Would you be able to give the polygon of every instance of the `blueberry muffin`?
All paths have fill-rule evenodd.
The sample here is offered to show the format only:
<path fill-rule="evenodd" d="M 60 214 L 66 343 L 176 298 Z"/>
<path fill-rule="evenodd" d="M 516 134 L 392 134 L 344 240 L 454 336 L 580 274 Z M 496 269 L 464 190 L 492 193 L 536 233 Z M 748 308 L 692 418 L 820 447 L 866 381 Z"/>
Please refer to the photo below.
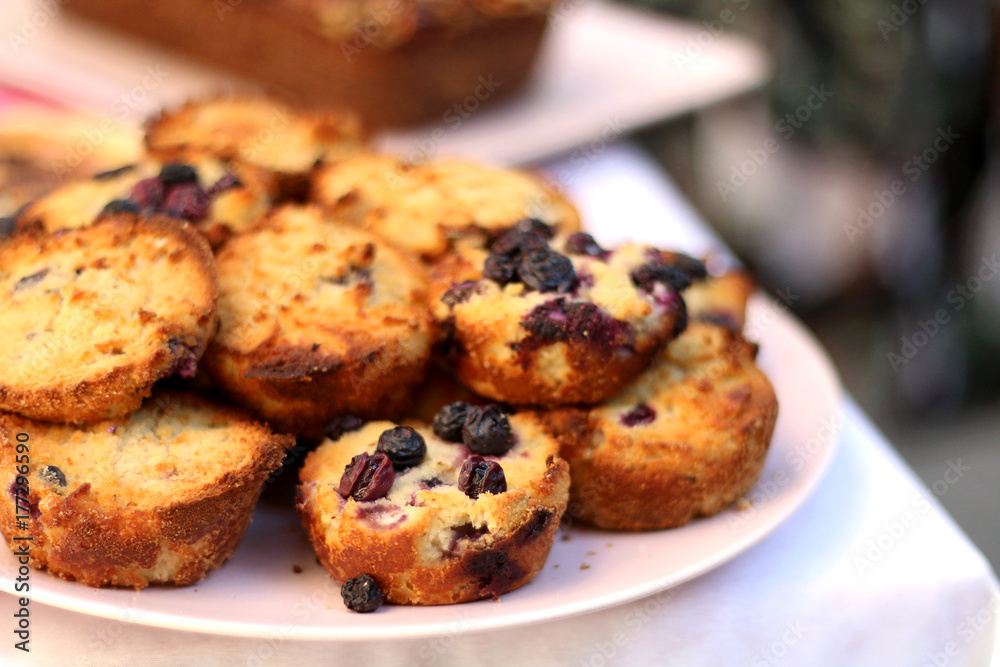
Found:
<path fill-rule="evenodd" d="M 146 143 L 150 154 L 164 160 L 177 160 L 192 151 L 208 153 L 224 160 L 231 160 L 254 166 L 273 175 L 281 198 L 303 194 L 307 188 L 309 174 L 320 162 L 332 162 L 357 152 L 364 146 L 366 135 L 357 118 L 349 114 L 299 110 L 265 99 L 239 98 L 217 98 L 187 104 L 177 110 L 164 112 L 147 123 Z"/>
<path fill-rule="evenodd" d="M 276 210 L 258 229 L 233 238 L 217 256 L 220 279 L 219 330 L 206 355 L 206 364 L 217 384 L 279 429 L 301 435 L 315 434 L 334 415 L 347 413 L 370 417 L 398 414 L 408 402 L 411 391 L 425 375 L 436 330 L 426 304 L 426 277 L 419 263 L 368 232 L 331 221 L 317 208 L 287 206 Z"/>
<path fill-rule="evenodd" d="M 401 604 L 433 605 L 460 603 L 502 595 L 529 582 L 542 569 L 567 502 L 569 478 L 566 462 L 558 458 L 556 441 L 544 433 L 537 418 L 530 413 L 507 415 L 495 405 L 472 409 L 466 404 L 454 404 L 444 410 L 432 428 L 417 424 L 404 428 L 387 421 L 373 422 L 335 441 L 327 440 L 308 457 L 301 472 L 297 506 L 321 563 L 341 583 L 364 573 L 373 577 L 388 601 Z"/>
<path fill-rule="evenodd" d="M 562 456 L 570 462 L 572 478 L 570 516 L 604 529 L 637 531 L 677 527 L 696 517 L 715 515 L 750 491 L 760 474 L 775 426 L 778 405 L 772 386 L 754 362 L 756 347 L 726 326 L 693 320 L 687 330 L 664 350 L 645 373 L 616 397 L 587 411 L 564 411 L 548 415 L 550 427 L 560 434 Z"/>
<path fill-rule="evenodd" d="M 124 166 L 98 174 L 89 179 L 69 182 L 27 206 L 18 217 L 17 226 L 21 228 L 36 226 L 49 231 L 78 228 L 89 225 L 102 216 L 119 212 L 161 214 L 194 224 L 216 247 L 232 233 L 245 229 L 261 217 L 270 207 L 271 198 L 265 181 L 256 170 L 237 163 L 223 162 L 210 157 L 200 157 L 189 161 L 164 163 L 144 162 Z"/>
<path fill-rule="evenodd" d="M 173 374 L 192 375 L 216 325 L 217 275 L 212 254 L 204 238 L 188 225 L 162 216 L 143 218 L 127 214 L 115 214 L 90 227 L 46 234 L 39 230 L 19 231 L 0 244 L 0 345 L 4 359 L 0 367 L 0 410 L 15 412 L 32 419 L 79 424 L 117 417 L 137 409 L 156 381 Z"/>
<path fill-rule="evenodd" d="M 31 535 L 30 565 L 89 586 L 121 586 L 139 589 L 154 583 L 193 584 L 231 557 L 246 530 L 266 476 L 279 465 L 291 438 L 275 435 L 240 412 L 216 406 L 197 396 L 159 393 L 131 415 L 82 427 L 39 423 L 8 414 L 0 414 L 0 486 L 8 491 L 0 495 L 0 529 L 13 551 L 21 543 L 14 538 Z M 30 464 L 18 464 L 18 456 L 30 450 Z M 16 522 L 19 515 L 28 528 Z"/>
<path fill-rule="evenodd" d="M 485 237 L 494 236 L 526 217 L 534 217 L 562 231 L 572 232 L 579 229 L 579 215 L 571 204 L 536 177 L 524 172 L 494 168 L 457 160 L 443 160 L 421 164 L 411 164 L 389 156 L 364 154 L 321 168 L 313 182 L 313 199 L 343 218 L 370 230 L 402 248 L 431 260 L 441 257 L 460 239 L 474 239 L 481 245 Z"/>
<path fill-rule="evenodd" d="M 442 260 L 433 270 L 432 307 L 436 317 L 451 337 L 450 357 L 457 378 L 482 396 L 512 403 L 552 406 L 575 403 L 595 403 L 612 397 L 645 368 L 659 348 L 685 326 L 686 318 L 680 291 L 705 272 L 700 263 L 685 256 L 674 256 L 670 263 L 654 247 L 630 243 L 614 251 L 602 249 L 589 235 L 581 233 L 552 237 L 552 229 L 535 220 L 525 220 L 499 238 L 488 250 L 470 249 Z"/>

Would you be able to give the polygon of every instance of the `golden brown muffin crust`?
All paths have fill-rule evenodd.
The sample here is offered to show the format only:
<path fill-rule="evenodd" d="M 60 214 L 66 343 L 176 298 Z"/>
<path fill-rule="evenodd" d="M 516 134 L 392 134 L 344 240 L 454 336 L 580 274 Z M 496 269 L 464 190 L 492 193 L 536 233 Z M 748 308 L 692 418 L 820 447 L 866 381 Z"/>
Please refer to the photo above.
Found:
<path fill-rule="evenodd" d="M 37 229 L 16 234 L 0 244 L 0 317 L 6 324 L 0 331 L 0 346 L 6 359 L 0 367 L 0 408 L 40 420 L 69 423 L 87 423 L 122 415 L 136 409 L 157 380 L 178 371 L 191 374 L 216 326 L 217 277 L 214 259 L 203 237 L 188 225 L 161 217 L 146 219 L 120 213 L 88 228 L 63 231 L 49 235 Z"/>
<path fill-rule="evenodd" d="M 19 433 L 30 453 L 30 472 L 26 476 L 28 495 L 19 504 L 28 510 L 27 531 L 32 538 L 31 565 L 90 586 L 124 586 L 142 588 L 155 583 L 191 584 L 230 557 L 246 529 L 266 475 L 279 466 L 292 438 L 276 435 L 238 410 L 222 408 L 192 395 L 158 393 L 133 415 L 84 427 L 50 425 L 10 415 L 0 415 L 0 486 L 11 491 L 0 495 L 0 528 L 12 549 L 16 548 L 15 536 L 25 536 L 25 530 L 16 523 L 15 495 Z M 55 483 L 51 467 L 57 468 L 65 484 Z"/>

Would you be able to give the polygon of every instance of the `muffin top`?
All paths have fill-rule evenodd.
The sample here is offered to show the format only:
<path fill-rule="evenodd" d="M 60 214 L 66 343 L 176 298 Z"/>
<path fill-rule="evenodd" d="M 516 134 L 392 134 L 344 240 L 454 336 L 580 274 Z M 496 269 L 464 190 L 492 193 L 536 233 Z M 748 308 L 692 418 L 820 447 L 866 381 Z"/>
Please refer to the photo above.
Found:
<path fill-rule="evenodd" d="M 442 257 L 459 239 L 470 239 L 482 246 L 488 237 L 497 235 L 526 217 L 534 217 L 560 230 L 570 232 L 579 229 L 579 216 L 574 208 L 539 179 L 528 173 L 494 168 L 457 160 L 443 160 L 417 165 L 388 156 L 364 154 L 325 167 L 316 175 L 313 190 L 315 200 L 351 222 L 373 231 L 401 248 L 428 259 Z"/>
<path fill-rule="evenodd" d="M 4 350 L 5 362 L 0 368 L 0 385 L 28 388 L 68 384 L 102 376 L 121 368 L 137 369 L 158 359 L 165 363 L 175 357 L 182 362 L 188 338 L 208 335 L 213 328 L 218 287 L 214 261 L 205 240 L 189 226 L 164 217 L 143 218 L 119 213 L 93 226 L 47 235 L 38 230 L 17 233 L 0 244 L 0 331 L 0 349 Z"/>
<path fill-rule="evenodd" d="M 683 302 L 678 294 L 693 278 L 683 269 L 666 263 L 661 252 L 649 245 L 630 243 L 612 251 L 603 249 L 584 232 L 547 238 L 553 231 L 528 219 L 497 240 L 489 250 L 472 248 L 445 260 L 435 268 L 432 308 L 440 321 L 453 321 L 460 340 L 462 329 L 485 329 L 509 346 L 513 360 L 545 346 L 560 342 L 582 342 L 610 353 L 619 347 L 641 345 L 646 339 L 667 336 L 679 322 L 683 329 Z"/>
<path fill-rule="evenodd" d="M 348 113 L 311 112 L 288 108 L 268 99 L 238 98 L 218 98 L 189 103 L 174 111 L 167 111 L 147 122 L 146 145 L 152 155 L 170 159 L 190 151 L 205 152 L 222 159 L 234 159 L 271 171 L 285 173 L 306 173 L 320 161 L 338 159 L 362 149 L 365 139 L 365 133 L 358 119 Z"/>
<path fill-rule="evenodd" d="M 273 211 L 258 229 L 233 238 L 218 255 L 221 297 L 219 303 L 220 327 L 213 344 L 235 351 L 272 350 L 278 364 L 282 350 L 288 347 L 307 347 L 318 360 L 334 358 L 393 342 L 401 349 L 409 347 L 427 348 L 431 334 L 430 316 L 425 305 L 426 278 L 421 265 L 379 238 L 363 230 L 333 222 L 315 207 L 286 206 Z M 279 373 L 281 368 L 260 368 L 261 373 Z"/>

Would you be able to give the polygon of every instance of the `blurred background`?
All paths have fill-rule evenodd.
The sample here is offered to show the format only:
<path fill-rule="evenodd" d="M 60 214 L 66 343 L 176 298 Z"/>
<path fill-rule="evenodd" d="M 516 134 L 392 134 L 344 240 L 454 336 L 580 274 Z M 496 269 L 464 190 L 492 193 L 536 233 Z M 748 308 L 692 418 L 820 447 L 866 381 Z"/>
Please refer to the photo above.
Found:
<path fill-rule="evenodd" d="M 645 130 L 640 138 L 732 248 L 752 267 L 766 291 L 790 295 L 790 306 L 825 343 L 850 391 L 930 488 L 953 465 L 969 469 L 939 499 L 1000 569 L 1000 294 L 1000 164 L 995 142 L 997 127 L 997 5 L 986 0 L 960 0 L 946 3 L 915 0 L 639 0 L 641 5 L 702 23 L 710 34 L 721 27 L 764 44 L 774 62 L 774 77 L 764 89 L 694 115 Z"/>

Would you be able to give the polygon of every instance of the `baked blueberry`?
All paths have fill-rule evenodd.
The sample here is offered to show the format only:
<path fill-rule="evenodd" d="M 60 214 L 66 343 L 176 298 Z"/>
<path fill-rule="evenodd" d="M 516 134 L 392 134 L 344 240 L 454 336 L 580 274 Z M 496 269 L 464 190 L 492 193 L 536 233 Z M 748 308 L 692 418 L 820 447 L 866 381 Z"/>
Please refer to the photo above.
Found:
<path fill-rule="evenodd" d="M 601 247 L 590 234 L 580 232 L 570 235 L 567 239 L 565 248 L 568 253 L 588 256 L 600 258 L 603 258 L 609 253 Z"/>
<path fill-rule="evenodd" d="M 380 607 L 384 600 L 383 594 L 377 583 L 370 574 L 361 574 L 347 581 L 343 584 L 341 592 L 344 603 L 350 610 L 361 613 L 371 613 Z"/>
<path fill-rule="evenodd" d="M 148 178 L 139 181 L 131 188 L 128 199 L 143 209 L 157 209 L 162 203 L 165 191 L 163 183 L 157 178 Z"/>
<path fill-rule="evenodd" d="M 363 452 L 352 459 L 345 469 L 339 485 L 339 494 L 345 498 L 351 497 L 358 501 L 368 501 L 383 497 L 387 494 L 394 480 L 393 466 L 389 458 L 383 453 L 377 452 L 373 455 Z"/>
<path fill-rule="evenodd" d="M 518 260 L 512 256 L 495 253 L 488 256 L 484 264 L 483 275 L 501 285 L 505 285 L 517 279 Z"/>
<path fill-rule="evenodd" d="M 187 183 L 197 183 L 197 172 L 193 166 L 184 164 L 174 163 L 164 164 L 159 173 L 158 178 L 164 186 L 168 188 L 175 185 Z"/>
<path fill-rule="evenodd" d="M 366 424 L 365 420 L 359 417 L 347 414 L 349 415 L 340 415 L 332 419 L 323 427 L 323 436 L 335 441 L 340 439 L 346 433 L 356 431 Z"/>
<path fill-rule="evenodd" d="M 462 442 L 463 438 L 462 434 L 463 426 L 472 406 L 463 401 L 456 401 L 444 406 L 435 414 L 432 424 L 433 432 L 439 437 L 448 442 Z"/>
<path fill-rule="evenodd" d="M 419 465 L 426 455 L 427 450 L 424 438 L 416 431 L 410 427 L 400 426 L 383 432 L 379 438 L 376 451 L 385 454 L 391 461 L 395 471 L 399 471 Z"/>
<path fill-rule="evenodd" d="M 101 181 L 115 178 L 131 171 L 135 170 L 136 166 L 130 164 L 114 169 L 104 171 L 94 175 L 92 178 L 96 181 Z"/>
<path fill-rule="evenodd" d="M 200 222 L 208 215 L 210 204 L 210 198 L 195 182 L 186 182 L 169 188 L 162 205 L 163 212 L 175 218 L 196 222 Z"/>
<path fill-rule="evenodd" d="M 98 216 L 113 215 L 119 213 L 125 213 L 140 214 L 141 208 L 135 203 L 127 199 L 115 199 L 106 204 Z"/>
<path fill-rule="evenodd" d="M 51 486 L 65 487 L 67 483 L 65 476 L 62 470 L 56 466 L 50 465 L 45 465 L 40 468 L 38 472 L 38 477 Z"/>
<path fill-rule="evenodd" d="M 510 450 L 514 443 L 514 436 L 508 417 L 497 404 L 481 407 L 474 407 L 470 408 L 462 428 L 462 441 L 472 452 L 483 455 L 502 456 Z"/>
<path fill-rule="evenodd" d="M 459 475 L 458 487 L 470 498 L 476 499 L 483 493 L 501 494 L 507 491 L 507 485 L 505 475 L 502 467 L 498 462 L 485 459 L 479 456 L 471 456 L 464 463 Z"/>
<path fill-rule="evenodd" d="M 522 254 L 518 267 L 518 274 L 520 279 L 524 284 L 542 292 L 555 292 L 564 293 L 569 291 L 573 286 L 576 280 L 574 266 L 568 257 L 551 249 L 546 244 L 532 249 Z"/>

